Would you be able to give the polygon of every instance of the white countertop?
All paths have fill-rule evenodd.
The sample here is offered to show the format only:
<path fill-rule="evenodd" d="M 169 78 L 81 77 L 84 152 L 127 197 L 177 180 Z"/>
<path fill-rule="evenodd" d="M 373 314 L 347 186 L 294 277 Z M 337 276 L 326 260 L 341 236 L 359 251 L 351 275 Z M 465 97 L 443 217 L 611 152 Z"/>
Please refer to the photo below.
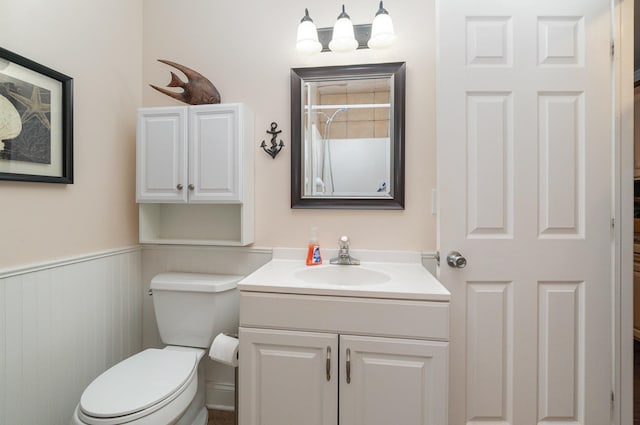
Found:
<path fill-rule="evenodd" d="M 306 249 L 274 248 L 272 260 L 239 282 L 237 287 L 242 291 L 296 294 L 339 296 L 448 302 L 451 294 L 441 283 L 422 266 L 420 254 L 416 252 L 354 250 L 350 254 L 361 261 L 361 265 L 330 265 L 328 259 L 336 255 L 336 250 L 323 250 L 323 265 L 305 266 Z M 322 268 L 332 268 L 331 272 L 341 273 L 341 269 L 350 274 L 349 268 L 360 268 L 387 276 L 388 280 L 381 283 L 370 284 L 366 282 L 359 282 L 355 284 L 331 284 L 310 282 L 300 278 L 309 269 L 320 269 Z"/>

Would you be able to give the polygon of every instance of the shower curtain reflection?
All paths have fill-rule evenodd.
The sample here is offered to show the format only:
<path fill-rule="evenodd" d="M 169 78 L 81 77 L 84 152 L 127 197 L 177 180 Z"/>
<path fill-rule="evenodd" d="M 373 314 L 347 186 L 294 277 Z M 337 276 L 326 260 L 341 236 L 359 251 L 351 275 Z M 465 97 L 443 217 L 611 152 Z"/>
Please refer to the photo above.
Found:
<path fill-rule="evenodd" d="M 350 197 L 354 196 L 383 197 L 390 197 L 389 182 L 391 173 L 390 164 L 391 149 L 389 137 L 377 138 L 331 138 L 331 125 L 338 114 L 348 112 L 351 108 L 345 106 L 335 109 L 330 115 L 323 111 L 313 111 L 305 113 L 305 168 L 311 172 L 305 175 L 305 191 L 313 196 Z"/>

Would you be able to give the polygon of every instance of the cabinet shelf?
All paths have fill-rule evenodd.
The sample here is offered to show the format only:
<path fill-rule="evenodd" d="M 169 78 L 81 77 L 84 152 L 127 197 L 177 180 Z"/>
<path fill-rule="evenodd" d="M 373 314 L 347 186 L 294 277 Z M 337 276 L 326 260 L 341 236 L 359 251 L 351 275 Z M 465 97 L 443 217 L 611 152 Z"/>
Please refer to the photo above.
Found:
<path fill-rule="evenodd" d="M 253 223 L 251 209 L 248 205 L 241 204 L 139 204 L 140 243 L 153 244 L 211 245 L 230 246 L 245 246 L 253 243 Z"/>

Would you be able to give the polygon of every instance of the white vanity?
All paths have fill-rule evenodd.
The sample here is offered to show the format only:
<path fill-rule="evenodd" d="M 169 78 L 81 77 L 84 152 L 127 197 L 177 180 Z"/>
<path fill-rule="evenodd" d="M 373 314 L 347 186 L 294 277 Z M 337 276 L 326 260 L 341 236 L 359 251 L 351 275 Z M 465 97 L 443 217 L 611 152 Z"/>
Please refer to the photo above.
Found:
<path fill-rule="evenodd" d="M 304 250 L 274 249 L 273 260 L 240 282 L 240 326 L 239 425 L 389 425 L 445 425 L 447 421 L 448 346 L 449 330 L 449 292 L 421 265 L 419 253 L 358 251 L 352 253 L 363 262 L 358 266 L 327 265 L 307 267 L 304 263 Z M 332 252 L 323 252 L 326 261 Z"/>

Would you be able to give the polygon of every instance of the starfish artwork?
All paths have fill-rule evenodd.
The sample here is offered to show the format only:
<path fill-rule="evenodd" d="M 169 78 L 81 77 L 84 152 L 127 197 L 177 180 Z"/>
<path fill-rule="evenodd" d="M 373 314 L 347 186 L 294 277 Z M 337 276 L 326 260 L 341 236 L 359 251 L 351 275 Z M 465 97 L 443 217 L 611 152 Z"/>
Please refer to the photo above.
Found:
<path fill-rule="evenodd" d="M 51 92 L 46 89 L 6 75 L 0 75 L 0 94 L 4 99 L 5 106 L 9 109 L 12 105 L 21 122 L 21 131 L 16 135 L 10 138 L 0 140 L 0 160 L 19 161 L 46 164 L 51 164 Z"/>

